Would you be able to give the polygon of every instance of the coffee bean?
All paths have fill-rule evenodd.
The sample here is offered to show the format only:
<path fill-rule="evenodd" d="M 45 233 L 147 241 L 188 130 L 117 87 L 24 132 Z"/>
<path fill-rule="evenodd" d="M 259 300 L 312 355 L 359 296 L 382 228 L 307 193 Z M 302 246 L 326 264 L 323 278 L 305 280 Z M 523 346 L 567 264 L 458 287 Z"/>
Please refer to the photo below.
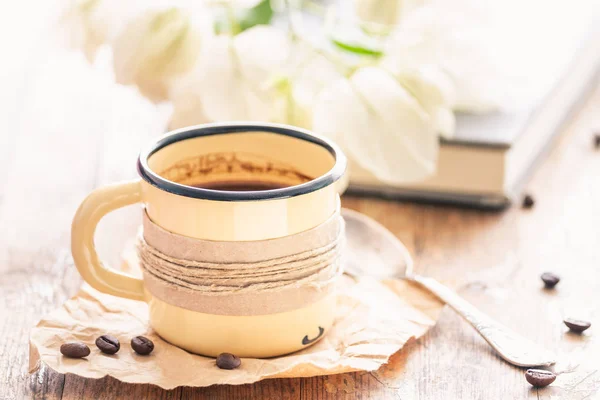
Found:
<path fill-rule="evenodd" d="M 82 358 L 88 356 L 90 353 L 90 348 L 86 344 L 79 342 L 70 342 L 62 344 L 60 348 L 60 352 L 65 356 L 71 358 Z"/>
<path fill-rule="evenodd" d="M 531 209 L 535 205 L 535 201 L 533 197 L 530 195 L 528 194 L 527 193 L 523 199 L 522 207 L 526 209 Z"/>
<path fill-rule="evenodd" d="M 118 339 L 113 336 L 109 335 L 102 335 L 96 339 L 95 343 L 98 348 L 104 353 L 109 354 L 114 354 L 118 352 L 120 348 L 120 344 Z"/>
<path fill-rule="evenodd" d="M 527 381 L 532 385 L 536 387 L 544 387 L 549 385 L 556 380 L 556 376 L 553 372 L 545 370 L 537 369 L 527 369 L 525 376 Z"/>
<path fill-rule="evenodd" d="M 581 333 L 591 327 L 591 323 L 587 321 L 572 319 L 573 318 L 568 318 L 563 321 L 566 326 L 573 332 L 577 333 Z"/>
<path fill-rule="evenodd" d="M 558 282 L 559 284 L 560 278 L 560 277 L 554 274 L 549 272 L 546 272 L 541 275 L 541 278 L 545 285 L 545 287 L 550 289 L 555 287 Z"/>
<path fill-rule="evenodd" d="M 596 149 L 600 149 L 600 133 L 596 133 L 594 136 L 594 146 Z"/>
<path fill-rule="evenodd" d="M 239 357 L 229 353 L 220 353 L 216 360 L 216 364 L 219 368 L 231 370 L 237 368 L 241 365 L 241 361 Z"/>
<path fill-rule="evenodd" d="M 143 336 L 136 336 L 131 341 L 131 346 L 135 352 L 141 355 L 148 355 L 153 351 L 154 347 L 154 343 L 149 339 Z"/>

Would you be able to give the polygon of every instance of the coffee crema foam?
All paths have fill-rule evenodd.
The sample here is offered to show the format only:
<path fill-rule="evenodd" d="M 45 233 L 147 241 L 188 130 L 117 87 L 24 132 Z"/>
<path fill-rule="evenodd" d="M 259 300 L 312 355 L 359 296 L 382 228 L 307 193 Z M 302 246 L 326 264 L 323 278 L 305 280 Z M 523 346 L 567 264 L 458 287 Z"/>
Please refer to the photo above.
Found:
<path fill-rule="evenodd" d="M 260 191 L 278 189 L 297 185 L 308 182 L 313 179 L 284 163 L 250 153 L 229 152 L 227 153 L 213 153 L 190 158 L 179 161 L 160 173 L 162 177 L 174 182 L 195 187 L 215 190 L 232 191 Z"/>
<path fill-rule="evenodd" d="M 195 187 L 213 190 L 224 191 L 236 191 L 240 192 L 255 191 L 261 191 L 279 189 L 284 188 L 289 186 L 270 182 L 260 181 L 221 181 L 217 182 L 208 182 L 201 184 L 191 185 Z"/>

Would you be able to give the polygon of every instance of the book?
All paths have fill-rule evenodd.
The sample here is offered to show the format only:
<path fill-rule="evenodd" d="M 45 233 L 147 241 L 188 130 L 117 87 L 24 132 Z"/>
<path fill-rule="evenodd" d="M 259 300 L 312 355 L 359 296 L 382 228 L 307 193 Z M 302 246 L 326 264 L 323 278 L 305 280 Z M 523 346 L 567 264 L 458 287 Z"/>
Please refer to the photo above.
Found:
<path fill-rule="evenodd" d="M 469 206 L 486 209 L 504 209 L 518 197 L 532 169 L 551 146 L 569 118 L 585 100 L 589 91 L 595 87 L 600 68 L 600 29 L 591 29 L 574 45 L 571 55 L 566 58 L 565 67 L 536 106 L 515 112 L 500 112 L 488 114 L 458 114 L 456 135 L 450 140 L 441 140 L 437 171 L 430 177 L 421 182 L 398 185 L 392 185 L 378 181 L 373 175 L 355 163 L 351 163 L 349 194 L 370 195 L 387 198 L 424 202 L 442 203 Z"/>

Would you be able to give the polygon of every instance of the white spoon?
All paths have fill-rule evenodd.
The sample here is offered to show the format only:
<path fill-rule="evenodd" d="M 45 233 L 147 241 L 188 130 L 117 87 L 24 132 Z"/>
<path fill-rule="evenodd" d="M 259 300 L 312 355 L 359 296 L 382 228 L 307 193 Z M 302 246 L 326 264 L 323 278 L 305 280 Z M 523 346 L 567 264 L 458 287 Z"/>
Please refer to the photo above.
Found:
<path fill-rule="evenodd" d="M 547 366 L 555 363 L 554 355 L 484 314 L 453 291 L 432 278 L 420 276 L 413 273 L 413 261 L 406 247 L 387 229 L 367 216 L 351 210 L 343 209 L 342 214 L 345 220 L 347 236 L 345 265 L 345 273 L 354 277 L 371 276 L 380 279 L 392 278 L 408 280 L 418 283 L 452 308 L 476 329 L 476 330 L 498 353 L 506 361 L 519 367 Z M 376 248 L 378 253 L 376 257 L 370 252 L 362 252 L 363 248 Z M 371 247 L 368 242 L 373 242 Z"/>

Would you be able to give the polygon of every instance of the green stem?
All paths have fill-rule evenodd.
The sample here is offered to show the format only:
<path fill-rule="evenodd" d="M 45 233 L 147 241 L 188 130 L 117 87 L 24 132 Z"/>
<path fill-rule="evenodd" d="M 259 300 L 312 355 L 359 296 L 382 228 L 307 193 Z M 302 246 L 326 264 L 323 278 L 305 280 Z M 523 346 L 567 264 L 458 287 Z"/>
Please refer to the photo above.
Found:
<path fill-rule="evenodd" d="M 230 2 L 225 5 L 225 9 L 228 22 L 230 28 L 230 32 L 231 36 L 234 36 L 241 32 L 241 27 L 236 17 L 234 8 Z"/>
<path fill-rule="evenodd" d="M 290 0 L 285 0 L 285 5 L 287 9 L 288 17 L 288 22 L 289 34 L 292 42 L 300 42 L 308 46 L 314 53 L 322 56 L 332 63 L 340 73 L 345 76 L 348 76 L 349 73 L 353 72 L 353 69 L 344 63 L 340 58 L 336 57 L 332 54 L 316 46 L 308 40 L 303 39 L 295 30 L 293 25 L 291 21 L 292 20 L 291 13 L 291 4 Z"/>
<path fill-rule="evenodd" d="M 302 0 L 300 1 L 301 7 L 302 9 L 307 11 L 310 13 L 323 17 L 325 16 L 327 8 L 324 6 L 318 3 L 308 0 Z"/>

